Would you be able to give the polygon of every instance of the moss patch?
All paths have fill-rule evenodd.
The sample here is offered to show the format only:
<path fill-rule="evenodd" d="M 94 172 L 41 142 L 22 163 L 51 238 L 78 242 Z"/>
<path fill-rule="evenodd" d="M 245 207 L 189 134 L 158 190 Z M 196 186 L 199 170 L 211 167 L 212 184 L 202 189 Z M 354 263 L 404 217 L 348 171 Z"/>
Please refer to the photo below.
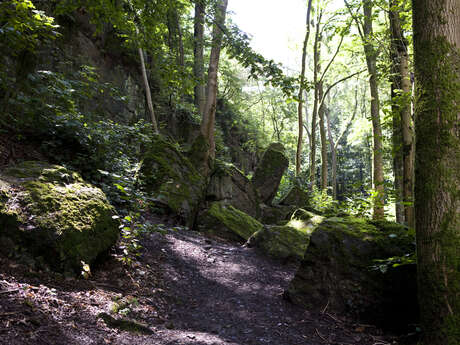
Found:
<path fill-rule="evenodd" d="M 205 179 L 198 172 L 192 164 L 179 150 L 177 146 L 158 135 L 153 138 L 146 152 L 145 152 L 141 169 L 142 181 L 147 192 L 155 196 L 166 203 L 172 211 L 182 217 L 189 226 L 193 225 L 198 206 L 203 199 L 205 188 Z"/>
<path fill-rule="evenodd" d="M 50 165 L 43 162 L 26 162 L 4 171 L 9 175 L 1 175 L 0 180 L 3 185 L 10 184 L 10 189 L 8 197 L 0 211 L 0 231 L 22 244 L 34 255 L 45 257 L 52 268 L 59 270 L 71 269 L 78 271 L 81 267 L 81 261 L 91 264 L 99 255 L 110 248 L 116 241 L 118 237 L 118 223 L 112 218 L 114 210 L 101 190 L 84 182 L 78 174 L 60 166 Z"/>
<path fill-rule="evenodd" d="M 284 146 L 280 143 L 272 143 L 265 152 L 260 163 L 257 167 L 252 182 L 258 193 L 262 201 L 269 205 L 270 205 L 277 192 L 282 176 L 289 165 L 289 161 L 285 153 Z"/>
<path fill-rule="evenodd" d="M 403 266 L 395 269 L 391 268 L 385 274 L 372 268 L 376 266 L 376 259 L 384 260 L 392 257 L 405 255 L 414 251 L 414 238 L 405 231 L 403 226 L 392 224 L 385 224 L 385 231 L 364 219 L 345 216 L 343 217 L 333 217 L 323 220 L 310 237 L 310 243 L 300 267 L 288 289 L 288 295 L 291 300 L 310 309 L 322 310 L 328 302 L 328 310 L 337 313 L 347 313 L 356 318 L 381 324 L 392 323 L 392 318 L 404 317 L 413 322 L 416 312 L 415 267 Z M 393 325 L 400 327 L 403 323 L 394 322 Z M 388 317 L 387 313 L 393 316 Z"/>
<path fill-rule="evenodd" d="M 245 241 L 249 239 L 249 237 L 259 230 L 262 229 L 263 225 L 252 217 L 228 204 L 221 202 L 215 202 L 211 204 L 211 206 L 200 218 L 200 229 L 201 231 L 217 235 L 226 238 Z"/>
<path fill-rule="evenodd" d="M 299 259 L 303 258 L 309 242 L 309 233 L 306 228 L 299 227 L 297 224 L 288 223 L 288 225 L 282 226 L 269 226 L 265 227 L 253 235 L 248 241 L 251 246 L 256 246 L 262 250 L 266 254 L 271 257 L 279 259 L 286 259 L 290 258 Z"/>
<path fill-rule="evenodd" d="M 282 205 L 287 205 L 300 207 L 304 207 L 308 206 L 310 202 L 310 198 L 309 194 L 298 186 L 294 184 L 289 190 L 287 194 L 283 197 L 282 198 L 279 203 Z"/>

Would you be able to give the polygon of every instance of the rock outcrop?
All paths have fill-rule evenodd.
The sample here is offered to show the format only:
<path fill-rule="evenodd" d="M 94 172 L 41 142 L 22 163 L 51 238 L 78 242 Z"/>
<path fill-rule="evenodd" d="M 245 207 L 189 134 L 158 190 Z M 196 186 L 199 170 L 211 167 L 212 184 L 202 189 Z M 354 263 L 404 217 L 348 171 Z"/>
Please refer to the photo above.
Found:
<path fill-rule="evenodd" d="M 114 210 L 107 200 L 105 194 L 99 189 L 85 182 L 78 174 L 63 167 L 42 162 L 28 161 L 6 169 L 0 173 L 0 237 L 6 237 L 11 239 L 27 250 L 31 255 L 42 258 L 53 269 L 60 271 L 81 270 L 83 261 L 87 264 L 93 263 L 97 257 L 106 252 L 116 241 L 119 234 L 118 223 L 114 218 Z"/>
<path fill-rule="evenodd" d="M 274 205 L 270 206 L 263 204 L 259 205 L 261 212 L 260 221 L 265 224 L 276 225 L 285 224 L 289 220 L 291 215 L 297 208 L 294 206 Z"/>
<path fill-rule="evenodd" d="M 303 259 L 309 244 L 310 235 L 323 220 L 323 217 L 302 211 L 310 215 L 302 217 L 296 216 L 297 211 L 285 225 L 275 226 L 266 226 L 252 235 L 248 242 L 249 246 L 255 246 L 261 249 L 267 255 L 277 259 Z M 304 215 L 302 212 L 298 214 Z"/>
<path fill-rule="evenodd" d="M 255 218 L 259 218 L 261 213 L 256 192 L 250 180 L 238 169 L 234 165 L 219 161 L 217 161 L 216 165 L 207 188 L 206 199 L 214 201 L 223 201 Z"/>
<path fill-rule="evenodd" d="M 415 265 L 391 267 L 383 274 L 375 260 L 382 260 L 392 257 L 401 256 L 414 251 L 414 240 L 401 225 L 395 223 L 381 222 L 374 224 L 365 220 L 351 217 L 333 217 L 322 222 L 311 236 L 309 246 L 298 270 L 286 293 L 290 300 L 309 309 L 323 310 L 327 305 L 327 310 L 334 313 L 346 313 L 360 320 L 386 326 L 400 326 L 409 320 L 415 322 L 417 306 L 415 287 Z"/>
<path fill-rule="evenodd" d="M 205 212 L 198 217 L 198 228 L 203 232 L 239 242 L 245 242 L 256 232 L 262 229 L 263 225 L 255 219 L 243 212 L 224 202 L 214 202 Z"/>
<path fill-rule="evenodd" d="M 158 135 L 153 137 L 152 141 L 143 156 L 142 165 L 140 170 L 141 178 L 145 191 L 165 204 L 175 213 L 181 217 L 188 226 L 192 226 L 201 201 L 203 200 L 206 186 L 205 179 L 190 162 L 179 150 L 177 146 Z"/>
<path fill-rule="evenodd" d="M 287 194 L 283 197 L 282 198 L 279 203 L 281 205 L 291 206 L 295 206 L 301 208 L 307 207 L 308 206 L 310 202 L 310 198 L 309 194 L 298 186 L 294 184 L 289 190 Z"/>
<path fill-rule="evenodd" d="M 286 155 L 284 147 L 281 143 L 272 143 L 265 151 L 261 160 L 255 171 L 252 182 L 262 202 L 270 206 L 276 194 L 282 177 L 289 164 L 289 161 Z"/>

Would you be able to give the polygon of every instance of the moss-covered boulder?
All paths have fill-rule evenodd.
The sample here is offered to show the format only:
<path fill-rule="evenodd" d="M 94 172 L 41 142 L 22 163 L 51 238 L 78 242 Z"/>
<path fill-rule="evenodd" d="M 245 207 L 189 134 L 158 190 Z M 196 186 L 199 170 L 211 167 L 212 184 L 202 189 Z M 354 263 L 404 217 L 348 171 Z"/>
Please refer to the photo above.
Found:
<path fill-rule="evenodd" d="M 310 198 L 309 193 L 298 186 L 294 184 L 289 190 L 287 194 L 283 197 L 282 198 L 279 203 L 281 205 L 291 206 L 304 207 L 308 206 L 310 202 Z"/>
<path fill-rule="evenodd" d="M 384 274 L 379 268 L 385 267 L 375 261 L 403 255 L 414 252 L 414 239 L 403 226 L 393 223 L 380 224 L 379 228 L 366 220 L 349 217 L 333 217 L 322 222 L 311 236 L 309 247 L 294 278 L 287 291 L 288 299 L 309 309 L 323 310 L 327 305 L 327 310 L 334 313 L 346 313 L 360 320 L 386 326 L 401 326 L 415 321 L 417 311 L 415 265 L 407 265 L 394 268 L 390 265 Z"/>
<path fill-rule="evenodd" d="M 144 185 L 146 192 L 157 198 L 162 202 L 168 205 L 171 210 L 182 218 L 189 227 L 193 224 L 198 207 L 204 196 L 205 188 L 205 179 L 196 169 L 186 157 L 182 154 L 177 146 L 157 134 L 149 144 L 143 156 L 141 170 L 141 179 Z"/>
<path fill-rule="evenodd" d="M 235 241 L 244 242 L 248 240 L 250 236 L 259 230 L 262 229 L 263 225 L 255 219 L 243 212 L 224 202 L 214 202 L 205 212 L 198 217 L 198 227 L 200 231 Z"/>
<path fill-rule="evenodd" d="M 46 163 L 29 161 L 6 169 L 0 173 L 0 236 L 10 237 L 14 241 L 27 249 L 32 255 L 43 257 L 50 267 L 56 270 L 80 270 L 82 265 L 81 260 L 90 265 L 99 256 L 104 253 L 116 242 L 119 233 L 118 222 L 113 218 L 114 210 L 107 200 L 105 194 L 99 189 L 85 182 L 78 174 L 63 167 Z"/>
<path fill-rule="evenodd" d="M 223 201 L 255 218 L 259 218 L 261 213 L 256 192 L 251 182 L 241 171 L 231 164 L 216 160 L 214 171 L 213 171 L 207 188 L 206 199 L 213 201 Z"/>
<path fill-rule="evenodd" d="M 262 202 L 270 206 L 277 192 L 282 177 L 289 164 L 289 161 L 286 155 L 284 147 L 281 143 L 272 143 L 265 151 L 260 162 L 255 171 L 252 182 Z"/>
<path fill-rule="evenodd" d="M 298 217 L 294 214 L 286 224 L 282 226 L 266 226 L 262 229 L 254 234 L 248 241 L 248 245 L 257 247 L 270 256 L 279 259 L 303 259 L 309 243 L 309 239 L 311 234 L 318 225 L 323 221 L 323 217 L 316 215 L 312 215 L 311 217 L 302 219 Z"/>
<path fill-rule="evenodd" d="M 268 224 L 272 225 L 276 224 L 278 225 L 281 223 L 285 224 L 289 220 L 291 215 L 297 208 L 294 206 L 275 205 L 271 206 L 263 204 L 259 205 L 261 212 L 260 221 L 264 224 Z"/>

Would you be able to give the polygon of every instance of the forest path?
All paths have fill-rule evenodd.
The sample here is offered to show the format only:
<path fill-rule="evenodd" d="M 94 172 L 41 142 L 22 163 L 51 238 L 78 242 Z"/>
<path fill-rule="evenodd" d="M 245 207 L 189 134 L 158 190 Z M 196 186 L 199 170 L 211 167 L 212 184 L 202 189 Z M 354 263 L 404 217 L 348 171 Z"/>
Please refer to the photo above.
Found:
<path fill-rule="evenodd" d="M 170 225 L 162 233 L 156 232 L 146 233 L 141 242 L 144 248 L 131 267 L 124 265 L 116 258 L 117 254 L 95 271 L 89 280 L 67 278 L 51 273 L 31 270 L 29 263 L 20 263 L 0 255 L 0 344 L 87 345 L 121 344 L 127 345 L 298 345 L 390 345 L 393 339 L 381 337 L 377 329 L 352 323 L 343 318 L 327 313 L 311 313 L 286 301 L 283 297 L 283 292 L 295 273 L 296 265 L 292 263 L 284 264 L 261 255 L 254 249 L 206 237 L 199 233 Z M 140 334 L 122 330 L 123 325 L 114 319 L 135 321 L 141 323 Z"/>
<path fill-rule="evenodd" d="M 148 253 L 163 252 L 162 266 L 164 283 L 175 297 L 175 303 L 171 306 L 169 328 L 162 331 L 164 339 L 157 344 L 243 345 L 260 344 L 284 345 L 355 344 L 390 344 L 380 338 L 365 333 L 360 325 L 352 325 L 327 313 L 314 314 L 293 305 L 283 298 L 283 293 L 296 271 L 296 264 L 292 263 L 284 264 L 261 255 L 255 249 L 205 237 L 201 234 L 191 231 L 169 231 L 167 235 L 151 234 L 144 243 Z"/>

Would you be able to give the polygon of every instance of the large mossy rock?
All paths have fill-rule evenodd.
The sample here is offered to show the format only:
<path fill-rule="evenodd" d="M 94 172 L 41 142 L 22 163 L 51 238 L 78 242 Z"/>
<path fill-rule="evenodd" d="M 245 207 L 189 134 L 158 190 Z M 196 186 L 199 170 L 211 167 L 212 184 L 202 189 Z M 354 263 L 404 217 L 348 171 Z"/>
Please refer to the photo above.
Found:
<path fill-rule="evenodd" d="M 322 222 L 311 236 L 309 247 L 294 278 L 286 292 L 290 300 L 311 310 L 322 310 L 327 307 L 329 312 L 342 314 L 346 313 L 360 320 L 394 328 L 415 321 L 417 310 L 415 265 L 400 266 L 395 268 L 390 267 L 385 273 L 377 269 L 378 265 L 375 260 L 382 260 L 392 257 L 401 256 L 414 251 L 414 238 L 408 234 L 404 227 L 395 223 L 381 222 L 376 224 L 352 217 L 333 217 Z"/>
<path fill-rule="evenodd" d="M 214 201 L 223 201 L 255 218 L 260 218 L 260 209 L 257 194 L 250 180 L 238 169 L 234 165 L 219 161 L 216 161 L 215 168 L 212 174 L 207 188 L 206 199 Z"/>
<path fill-rule="evenodd" d="M 294 184 L 289 190 L 287 194 L 283 197 L 282 198 L 279 203 L 280 205 L 301 207 L 299 208 L 307 207 L 310 203 L 310 197 L 309 193 L 302 189 L 298 186 Z"/>
<path fill-rule="evenodd" d="M 255 219 L 243 212 L 224 202 L 214 202 L 207 210 L 198 217 L 198 229 L 203 232 L 231 240 L 241 242 L 245 242 L 256 232 L 262 229 L 263 225 Z"/>
<path fill-rule="evenodd" d="M 260 220 L 263 224 L 278 225 L 281 223 L 285 223 L 289 220 L 291 215 L 297 208 L 294 206 L 275 205 L 271 206 L 263 204 L 259 204 L 261 212 Z"/>
<path fill-rule="evenodd" d="M 6 169 L 0 173 L 0 237 L 8 237 L 25 248 L 34 256 L 42 256 L 52 269 L 63 271 L 68 270 L 81 270 L 82 265 L 81 260 L 90 265 L 99 256 L 107 251 L 116 241 L 119 235 L 118 222 L 113 218 L 114 210 L 107 200 L 105 194 L 99 189 L 87 183 L 76 173 L 70 171 L 63 167 L 46 163 L 29 161 Z"/>
<path fill-rule="evenodd" d="M 146 192 L 168 205 L 171 210 L 182 218 L 188 226 L 193 225 L 198 208 L 200 203 L 203 199 L 205 190 L 205 179 L 179 150 L 177 146 L 158 135 L 152 139 L 143 155 L 142 164 L 140 171 Z"/>
<path fill-rule="evenodd" d="M 311 234 L 318 225 L 323 221 L 323 217 L 311 214 L 311 217 L 299 218 L 301 217 L 293 217 L 284 226 L 266 226 L 257 232 L 247 241 L 250 246 L 256 246 L 269 256 L 278 259 L 303 259 L 309 244 L 309 239 Z"/>
<path fill-rule="evenodd" d="M 281 143 L 271 143 L 264 153 L 260 162 L 255 171 L 252 182 L 262 202 L 270 206 L 276 194 L 282 177 L 289 164 L 289 161 L 286 155 L 284 147 Z"/>

